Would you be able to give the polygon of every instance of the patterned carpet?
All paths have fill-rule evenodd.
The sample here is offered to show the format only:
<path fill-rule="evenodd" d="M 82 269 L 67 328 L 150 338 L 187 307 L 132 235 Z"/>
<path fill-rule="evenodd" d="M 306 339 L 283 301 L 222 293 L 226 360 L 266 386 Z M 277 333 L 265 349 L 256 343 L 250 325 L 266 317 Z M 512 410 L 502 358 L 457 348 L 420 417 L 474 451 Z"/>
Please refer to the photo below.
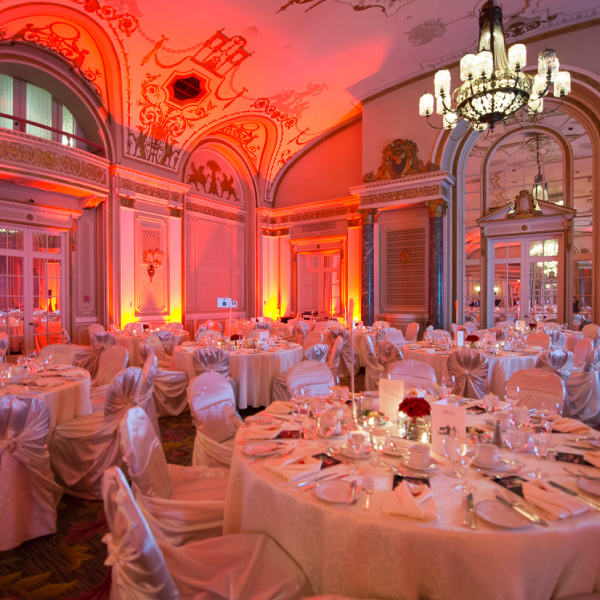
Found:
<path fill-rule="evenodd" d="M 101 540 L 107 529 L 102 502 L 82 500 L 64 494 L 58 509 L 57 533 L 23 543 L 17 548 L 0 553 L 0 600 L 66 599 L 91 600 L 108 600 L 111 582 L 109 569 L 103 565 L 107 551 Z M 186 466 L 191 464 L 195 433 L 190 412 L 176 417 L 160 418 L 161 438 L 168 462 Z M 363 390 L 364 374 L 356 377 L 356 390 Z M 240 412 L 244 418 L 261 410 L 251 408 Z M 342 380 L 342 385 L 349 385 L 349 380 Z"/>

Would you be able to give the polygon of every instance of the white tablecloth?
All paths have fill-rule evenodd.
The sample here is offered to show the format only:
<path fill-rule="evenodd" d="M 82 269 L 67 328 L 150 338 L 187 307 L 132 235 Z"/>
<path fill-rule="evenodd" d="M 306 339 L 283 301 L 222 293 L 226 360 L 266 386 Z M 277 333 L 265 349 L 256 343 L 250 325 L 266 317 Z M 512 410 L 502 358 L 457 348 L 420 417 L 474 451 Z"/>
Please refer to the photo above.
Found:
<path fill-rule="evenodd" d="M 228 325 L 226 331 L 226 335 L 230 338 L 230 334 L 237 333 L 235 332 L 240 331 L 244 338 L 248 338 L 250 334 L 254 329 L 254 325 L 246 325 L 237 327 Z M 293 335 L 293 327 L 288 325 L 282 324 L 272 325 L 269 331 L 271 335 L 277 335 L 282 332 L 285 338 Z"/>
<path fill-rule="evenodd" d="M 302 357 L 302 347 L 294 343 L 289 349 L 265 352 L 258 350 L 241 349 L 228 352 L 230 363 L 230 370 L 229 374 L 237 383 L 237 407 L 243 410 L 249 406 L 256 407 L 270 405 L 272 398 L 272 386 L 274 378 L 284 373 L 293 365 L 301 361 Z M 196 376 L 193 366 L 193 358 L 192 354 L 196 347 L 192 346 L 181 346 L 174 349 L 171 365 L 172 370 L 186 371 L 191 379 Z"/>
<path fill-rule="evenodd" d="M 139 343 L 146 340 L 149 334 L 145 334 L 141 336 L 131 336 L 122 334 L 115 336 L 115 339 L 117 344 L 127 349 L 129 353 L 129 361 L 128 366 L 141 367 L 143 366 L 141 357 L 139 351 Z M 177 346 L 182 344 L 183 342 L 190 341 L 190 334 L 186 331 L 181 331 L 174 334 L 174 345 Z"/>
<path fill-rule="evenodd" d="M 489 391 L 497 395 L 503 400 L 507 381 L 514 372 L 525 369 L 534 369 L 537 359 L 537 355 L 520 355 L 514 356 L 486 355 L 489 365 L 488 377 L 487 382 Z M 437 382 L 441 383 L 443 377 L 448 375 L 447 368 L 447 364 L 449 353 L 428 353 L 423 350 L 418 350 L 410 349 L 406 344 L 402 349 L 404 359 L 416 360 L 428 364 L 433 367 L 436 373 Z"/>
<path fill-rule="evenodd" d="M 90 397 L 90 389 L 91 379 L 89 373 L 82 368 L 79 372 L 84 376 L 81 380 L 67 381 L 62 385 L 50 388 L 41 388 L 12 384 L 0 389 L 4 393 L 8 393 L 23 396 L 35 396 L 41 398 L 50 409 L 50 425 L 49 432 L 46 442 L 49 447 L 55 427 L 62 422 L 81 416 L 93 413 Z"/>
<path fill-rule="evenodd" d="M 358 598 L 377 598 L 413 600 L 546 600 L 600 590 L 600 513 L 593 511 L 542 527 L 536 525 L 516 530 L 500 529 L 477 518 L 478 531 L 462 528 L 462 493 L 453 489 L 458 480 L 447 477 L 443 469 L 430 480 L 440 515 L 440 521 L 427 522 L 381 513 L 381 506 L 389 491 L 382 489 L 372 494 L 370 511 L 362 510 L 364 494 L 354 506 L 328 504 L 318 499 L 312 491 L 299 492 L 265 467 L 265 461 L 250 464 L 242 452 L 242 446 L 236 445 L 232 464 L 225 511 L 224 533 L 255 532 L 271 536 L 295 560 L 305 573 L 315 594 L 336 594 Z M 475 486 L 474 503 L 492 499 L 501 489 L 470 468 L 470 479 Z M 575 478 L 567 476 L 561 465 L 543 461 L 544 470 L 551 472 L 553 480 L 576 490 Z M 391 473 L 386 469 L 379 471 L 381 483 L 391 490 Z M 524 455 L 528 468 L 535 467 L 532 455 Z M 375 470 L 362 460 L 363 467 L 375 474 Z M 398 465 L 397 459 L 385 459 Z M 503 455 L 510 457 L 510 452 L 503 450 Z"/>

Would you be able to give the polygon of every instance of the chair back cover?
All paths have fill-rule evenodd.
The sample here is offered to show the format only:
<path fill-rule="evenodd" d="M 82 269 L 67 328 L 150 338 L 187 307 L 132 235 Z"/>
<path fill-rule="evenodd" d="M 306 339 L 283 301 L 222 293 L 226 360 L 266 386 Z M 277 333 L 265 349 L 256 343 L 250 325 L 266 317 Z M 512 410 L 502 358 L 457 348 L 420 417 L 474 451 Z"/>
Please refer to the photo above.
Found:
<path fill-rule="evenodd" d="M 551 342 L 550 337 L 547 333 L 541 332 L 534 332 L 529 335 L 526 340 L 526 346 L 535 346 L 542 347 L 546 351 L 550 350 Z"/>
<path fill-rule="evenodd" d="M 307 323 L 303 321 L 298 321 L 294 326 L 294 330 L 298 336 L 297 341 L 300 345 L 304 346 L 305 341 L 309 331 L 310 331 L 310 327 Z"/>
<path fill-rule="evenodd" d="M 464 349 L 452 352 L 448 358 L 447 366 L 448 374 L 455 377 L 455 385 L 452 393 L 458 395 L 469 398 L 480 398 L 488 392 L 487 378 L 489 367 L 488 361 L 486 356 L 475 350 Z"/>
<path fill-rule="evenodd" d="M 329 353 L 329 357 L 327 360 L 327 364 L 331 371 L 334 377 L 338 377 L 339 366 L 342 349 L 344 341 L 341 337 L 337 336 L 334 341 Z"/>
<path fill-rule="evenodd" d="M 565 382 L 573 370 L 574 356 L 572 352 L 560 350 L 552 350 L 541 353 L 536 362 L 535 368 L 543 370 L 557 375 Z"/>
<path fill-rule="evenodd" d="M 591 340 L 584 338 L 575 346 L 575 352 L 580 342 L 585 341 L 590 344 L 590 351 L 583 364 L 582 370 L 574 370 L 566 381 L 567 400 L 562 415 L 580 420 L 591 426 L 596 427 L 600 424 L 600 348 L 591 349 Z"/>
<path fill-rule="evenodd" d="M 174 344 L 174 335 L 172 331 L 164 330 L 160 330 L 162 331 L 154 332 L 148 335 L 147 340 L 148 345 L 160 348 L 168 355 L 171 356 L 173 352 Z"/>
<path fill-rule="evenodd" d="M 384 370 L 389 368 L 394 363 L 403 359 L 402 353 L 396 345 L 390 342 L 385 341 L 377 344 L 376 348 L 376 352 L 379 364 L 383 367 Z"/>
<path fill-rule="evenodd" d="M 237 430 L 242 424 L 236 410 L 235 401 L 233 390 L 227 378 L 218 373 L 208 371 L 192 379 L 191 383 L 188 389 L 188 400 L 193 420 L 198 432 L 217 442 L 222 442 L 235 436 Z"/>
<path fill-rule="evenodd" d="M 126 410 L 139 402 L 142 380 L 142 369 L 138 367 L 129 367 L 119 372 L 109 384 L 105 399 L 105 403 L 104 416 L 109 419 L 116 418 L 120 419 Z"/>
<path fill-rule="evenodd" d="M 520 389 L 520 397 L 519 406 L 525 406 L 530 409 L 535 408 L 547 408 L 551 405 L 556 406 L 561 414 L 565 395 L 565 387 L 562 379 L 556 375 L 539 369 L 523 369 L 512 374 L 506 384 L 507 388 L 513 388 L 518 386 Z"/>
<path fill-rule="evenodd" d="M 318 344 L 322 344 L 324 337 L 322 332 L 314 330 L 310 332 L 306 335 L 305 340 L 303 345 L 305 349 L 314 345 Z"/>
<path fill-rule="evenodd" d="M 194 372 L 198 375 L 210 371 L 218 373 L 226 377 L 229 375 L 229 357 L 227 353 L 224 349 L 213 346 L 206 346 L 208 347 L 196 349 L 193 354 L 193 362 Z"/>
<path fill-rule="evenodd" d="M 95 349 L 100 346 L 104 348 L 111 346 L 116 346 L 116 341 L 114 336 L 112 333 L 104 331 L 100 331 L 93 334 L 92 339 L 92 345 Z"/>
<path fill-rule="evenodd" d="M 550 346 L 552 350 L 558 350 L 563 349 L 565 342 L 565 337 L 563 332 L 558 329 L 546 329 L 546 333 L 549 335 L 550 339 L 551 346 Z"/>
<path fill-rule="evenodd" d="M 97 323 L 88 326 L 88 333 L 90 341 L 93 339 L 94 334 L 99 333 L 105 331 L 103 325 Z"/>
<path fill-rule="evenodd" d="M 433 394 L 435 389 L 436 381 L 435 371 L 430 365 L 414 360 L 401 360 L 391 364 L 385 373 L 385 376 L 394 380 L 403 380 L 405 385 L 405 390 L 409 387 L 415 387 L 424 389 Z"/>
<path fill-rule="evenodd" d="M 217 321 L 210 320 L 206 320 L 206 325 L 209 330 L 213 330 L 217 331 L 222 334 L 223 332 L 223 328 L 221 324 Z"/>
<path fill-rule="evenodd" d="M 468 320 L 470 321 L 465 320 L 464 326 L 469 333 L 471 333 L 476 330 L 477 330 L 477 322 Z"/>
<path fill-rule="evenodd" d="M 10 550 L 27 540 L 56 532 L 57 506 L 64 490 L 55 482 L 50 465 L 49 453 L 45 443 L 50 425 L 50 412 L 44 401 L 36 397 L 19 397 L 11 395 L 0 396 L 0 506 L 3 522 L 0 532 L 0 551 Z"/>
<path fill-rule="evenodd" d="M 304 359 L 324 363 L 326 363 L 329 350 L 328 345 L 324 344 L 316 344 L 305 349 L 305 354 Z"/>
<path fill-rule="evenodd" d="M 66 364 L 73 365 L 75 354 L 75 349 L 68 345 L 64 344 L 50 344 L 43 347 L 39 352 L 39 358 L 45 358 L 51 351 L 53 355 L 52 362 L 54 364 Z"/>
<path fill-rule="evenodd" d="M 71 345 L 71 339 L 68 333 L 65 328 L 61 328 L 61 343 L 67 345 Z"/>
<path fill-rule="evenodd" d="M 359 354 L 356 345 L 356 340 L 354 344 L 354 354 L 352 357 L 351 348 L 350 335 L 348 331 L 342 329 L 338 334 L 344 341 L 341 353 L 339 371 L 340 376 L 345 377 L 349 377 L 353 368 L 355 376 L 358 372 L 360 367 L 359 362 Z"/>
<path fill-rule="evenodd" d="M 127 349 L 121 346 L 109 346 L 101 354 L 98 362 L 97 375 L 93 382 L 93 387 L 98 387 L 108 385 L 118 373 L 127 367 L 129 353 Z"/>
<path fill-rule="evenodd" d="M 406 341 L 401 331 L 393 329 L 388 331 L 385 336 L 384 341 L 395 345 L 398 347 L 405 345 Z"/>
<path fill-rule="evenodd" d="M 593 324 L 586 324 L 581 330 L 585 337 L 589 337 L 593 341 L 600 337 L 600 326 Z"/>
<path fill-rule="evenodd" d="M 195 338 L 197 338 L 198 334 L 203 331 L 205 331 L 209 328 L 206 325 L 206 323 L 201 323 L 196 330 L 195 334 Z"/>
<path fill-rule="evenodd" d="M 420 328 L 419 324 L 415 322 L 411 322 L 406 328 L 405 339 L 406 342 L 416 342 Z"/>
<path fill-rule="evenodd" d="M 507 332 L 503 329 L 500 327 L 493 327 L 488 330 L 488 331 L 493 332 L 495 335 L 495 341 L 500 341 L 506 338 L 507 338 Z"/>
<path fill-rule="evenodd" d="M 261 322 L 257 322 L 254 326 L 254 329 L 265 331 L 270 331 L 271 325 L 269 322 L 263 322 L 265 321 Z"/>
<path fill-rule="evenodd" d="M 286 371 L 286 384 L 290 397 L 294 397 L 294 391 L 304 387 L 305 395 L 324 395 L 329 394 L 334 383 L 332 372 L 328 366 L 322 363 L 308 360 L 294 365 Z"/>
<path fill-rule="evenodd" d="M 577 341 L 574 348 L 573 352 L 574 356 L 574 366 L 579 367 L 583 365 L 593 348 L 593 344 L 590 338 L 585 337 Z"/>
<path fill-rule="evenodd" d="M 145 496 L 168 499 L 171 493 L 171 486 L 167 463 L 162 445 L 158 438 L 151 422 L 144 410 L 139 407 L 133 407 L 128 410 L 120 422 L 120 442 L 123 455 L 128 466 L 128 471 L 133 483 L 141 492 Z"/>
<path fill-rule="evenodd" d="M 140 397 L 139 402 L 140 404 L 146 401 L 150 397 L 151 397 L 157 370 L 157 366 L 158 362 L 156 357 L 152 352 L 146 356 L 142 370 L 142 381 L 140 391 Z"/>
<path fill-rule="evenodd" d="M 428 332 L 431 339 L 435 339 L 441 341 L 447 341 L 447 342 L 451 341 L 451 336 L 449 332 L 444 330 L 439 329 L 429 330 Z"/>
<path fill-rule="evenodd" d="M 176 586 L 165 563 L 164 557 L 154 538 L 148 525 L 136 503 L 122 471 L 117 467 L 111 467 L 105 472 L 102 484 L 102 491 L 104 506 L 109 532 L 103 537 L 103 541 L 107 546 L 108 556 L 104 564 L 111 567 L 112 592 L 110 596 L 123 600 L 176 600 L 180 597 Z"/>
<path fill-rule="evenodd" d="M 388 327 L 383 327 L 379 329 L 378 329 L 376 333 L 375 339 L 375 343 L 379 343 L 385 341 L 386 337 L 387 334 L 392 331 L 392 328 Z"/>
<path fill-rule="evenodd" d="M 169 330 L 174 332 L 183 331 L 184 327 L 182 323 L 176 322 L 171 322 L 168 326 Z"/>

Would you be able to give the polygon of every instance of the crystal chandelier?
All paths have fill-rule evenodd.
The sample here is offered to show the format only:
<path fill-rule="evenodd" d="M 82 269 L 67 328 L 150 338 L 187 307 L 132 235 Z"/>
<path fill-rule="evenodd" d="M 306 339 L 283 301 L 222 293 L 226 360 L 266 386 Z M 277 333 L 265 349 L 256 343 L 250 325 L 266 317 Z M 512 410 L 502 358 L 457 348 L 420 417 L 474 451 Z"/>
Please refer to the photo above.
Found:
<path fill-rule="evenodd" d="M 563 99 L 571 90 L 570 72 L 559 70 L 559 62 L 554 50 L 547 49 L 540 53 L 538 60 L 538 73 L 533 77 L 523 72 L 526 62 L 526 47 L 522 44 L 514 44 L 507 52 L 504 37 L 501 8 L 495 5 L 493 0 L 488 0 L 480 10 L 479 25 L 480 29 L 478 55 L 468 54 L 460 60 L 460 76 L 463 83 L 451 94 L 451 75 L 449 70 L 444 69 L 437 72 L 434 80 L 435 96 L 426 92 L 420 99 L 419 114 L 429 119 L 435 110 L 443 116 L 443 129 L 453 130 L 461 118 L 467 120 L 474 130 L 483 131 L 489 127 L 492 131 L 495 124 L 504 121 L 521 109 L 534 116 L 539 115 L 543 110 L 543 98 L 548 94 L 551 83 L 555 97 Z"/>

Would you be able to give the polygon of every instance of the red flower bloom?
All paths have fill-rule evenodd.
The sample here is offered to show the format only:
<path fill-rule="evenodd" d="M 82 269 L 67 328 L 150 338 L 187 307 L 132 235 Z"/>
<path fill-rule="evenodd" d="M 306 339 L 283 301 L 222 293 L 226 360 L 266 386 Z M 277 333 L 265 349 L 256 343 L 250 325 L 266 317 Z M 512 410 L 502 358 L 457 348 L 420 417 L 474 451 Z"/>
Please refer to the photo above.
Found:
<path fill-rule="evenodd" d="M 465 338 L 465 341 L 470 342 L 475 342 L 479 341 L 480 338 L 478 336 L 474 335 L 470 335 Z"/>
<path fill-rule="evenodd" d="M 399 406 L 398 410 L 414 420 L 419 417 L 427 416 L 431 414 L 431 408 L 428 402 L 423 398 L 411 397 L 405 399 Z"/>

